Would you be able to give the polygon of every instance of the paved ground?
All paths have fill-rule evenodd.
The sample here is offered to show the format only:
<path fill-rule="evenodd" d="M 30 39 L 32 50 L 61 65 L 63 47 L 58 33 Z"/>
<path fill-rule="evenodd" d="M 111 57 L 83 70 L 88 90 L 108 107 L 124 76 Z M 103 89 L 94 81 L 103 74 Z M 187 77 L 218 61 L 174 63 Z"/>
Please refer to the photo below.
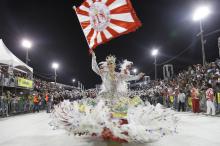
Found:
<path fill-rule="evenodd" d="M 0 121 L 0 146 L 106 146 L 105 142 L 95 142 L 87 141 L 79 137 L 70 136 L 63 130 L 53 130 L 48 124 L 50 120 L 49 115 L 43 112 L 40 113 L 30 114 L 14 116 L 15 117 L 1 118 Z M 177 115 L 180 119 L 180 123 L 178 129 L 179 133 L 175 135 L 165 137 L 158 141 L 158 142 L 146 144 L 123 144 L 129 146 L 133 145 L 148 146 L 206 146 L 220 146 L 220 117 L 212 117 L 203 115 L 199 115 L 190 113 L 177 113 Z"/>

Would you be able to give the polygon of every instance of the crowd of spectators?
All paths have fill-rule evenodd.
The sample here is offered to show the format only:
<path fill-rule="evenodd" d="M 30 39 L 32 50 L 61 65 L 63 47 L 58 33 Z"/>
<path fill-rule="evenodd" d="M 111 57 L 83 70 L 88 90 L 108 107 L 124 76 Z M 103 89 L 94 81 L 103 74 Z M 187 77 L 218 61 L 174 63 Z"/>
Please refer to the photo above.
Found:
<path fill-rule="evenodd" d="M 91 89 L 84 91 L 78 88 L 74 87 L 66 89 L 63 87 L 59 85 L 39 79 L 35 78 L 34 81 L 34 86 L 33 90 L 29 90 L 25 92 L 19 91 L 21 92 L 15 92 L 15 90 L 11 90 L 9 89 L 3 92 L 2 96 L 0 96 L 0 117 L 5 117 L 11 115 L 23 113 L 34 112 L 38 112 L 41 110 L 46 110 L 50 114 L 52 107 L 53 109 L 53 105 L 57 104 L 64 100 L 64 99 L 72 101 L 77 100 L 84 98 L 95 98 L 98 92 L 96 89 Z"/>
<path fill-rule="evenodd" d="M 168 108 L 179 111 L 191 111 L 195 113 L 204 112 L 210 113 L 214 115 L 220 111 L 220 68 L 218 65 L 219 61 L 213 62 L 203 66 L 199 64 L 188 67 L 186 70 L 182 71 L 172 78 L 165 80 L 160 80 L 152 81 L 145 86 L 137 88 L 133 90 L 129 90 L 129 97 L 139 96 L 143 101 L 148 101 L 152 104 L 156 105 L 158 102 Z M 49 113 L 53 107 L 54 104 L 58 104 L 65 99 L 72 101 L 77 100 L 84 98 L 95 98 L 98 93 L 98 89 L 89 89 L 84 91 L 78 88 L 65 89 L 64 87 L 56 85 L 53 83 L 34 78 L 34 89 L 25 94 L 21 92 L 17 93 L 9 90 L 2 93 L 0 100 L 0 116 L 8 116 L 13 114 L 29 112 L 39 112 L 39 110 L 45 110 Z M 1 68 L 0 74 L 4 74 L 4 68 Z"/>
<path fill-rule="evenodd" d="M 175 110 L 180 111 L 180 110 L 185 111 L 191 111 L 195 113 L 205 112 L 209 115 L 212 108 L 212 115 L 216 115 L 216 112 L 220 112 L 220 73 L 219 60 L 215 61 L 217 62 L 212 62 L 203 66 L 199 64 L 191 66 L 186 70 L 182 71 L 175 76 L 171 79 L 167 80 L 160 80 L 152 81 L 148 86 L 144 86 L 141 88 L 134 90 L 138 96 L 139 94 L 143 100 L 147 100 L 154 104 L 160 103 L 169 108 L 169 107 Z"/>
<path fill-rule="evenodd" d="M 14 86 L 15 84 L 15 78 L 13 74 L 13 72 L 9 67 L 9 66 L 0 65 L 0 78 L 1 80 L 0 85 L 2 85 L 7 86 L 5 85 L 10 86 Z"/>
<path fill-rule="evenodd" d="M 26 79 L 32 80 L 32 73 L 30 73 L 23 71 L 20 69 L 11 67 L 11 66 L 0 64 L 0 85 L 1 85 L 9 87 L 15 87 L 17 85 L 17 81 L 16 83 L 18 77 Z"/>

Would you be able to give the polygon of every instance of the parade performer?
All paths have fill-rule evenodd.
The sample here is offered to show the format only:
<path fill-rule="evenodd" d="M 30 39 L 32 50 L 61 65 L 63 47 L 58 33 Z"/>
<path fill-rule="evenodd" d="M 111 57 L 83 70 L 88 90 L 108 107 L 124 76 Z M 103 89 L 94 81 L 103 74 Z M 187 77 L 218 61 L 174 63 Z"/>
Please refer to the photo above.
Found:
<path fill-rule="evenodd" d="M 121 84 L 126 83 L 131 80 L 137 80 L 141 78 L 145 74 L 141 73 L 135 76 L 115 71 L 116 65 L 116 58 L 110 55 L 106 59 L 107 66 L 105 66 L 100 69 L 96 61 L 96 57 L 94 52 L 92 52 L 92 67 L 93 71 L 99 75 L 102 80 L 103 88 L 94 100 L 89 98 L 76 101 L 73 102 L 65 101 L 57 105 L 52 113 L 52 117 L 53 119 L 51 123 L 55 128 L 63 128 L 71 133 L 81 135 L 86 135 L 86 138 L 97 138 L 102 139 L 108 142 L 112 141 L 117 142 L 120 144 L 126 142 L 134 142 L 143 143 L 156 141 L 165 135 L 175 133 L 176 131 L 176 124 L 177 120 L 172 111 L 162 108 L 160 104 L 156 106 L 151 105 L 147 102 L 144 102 L 138 97 L 129 98 L 127 94 L 123 88 L 121 90 Z"/>
<path fill-rule="evenodd" d="M 126 142 L 134 142 L 143 143 L 155 141 L 167 134 L 176 133 L 176 118 L 171 110 L 167 110 L 161 107 L 161 105 L 154 106 L 149 104 L 149 102 L 143 102 L 138 95 L 130 98 L 128 93 L 127 86 L 128 81 L 138 80 L 144 76 L 144 72 L 137 75 L 130 75 L 130 68 L 131 62 L 125 62 L 120 72 L 116 72 L 116 58 L 113 56 L 108 56 L 105 61 L 101 62 L 99 67 L 96 61 L 96 57 L 93 51 L 97 46 L 106 43 L 112 39 L 134 31 L 142 25 L 135 12 L 130 1 L 131 0 L 107 0 L 103 1 L 97 0 L 86 0 L 78 7 L 74 7 L 78 19 L 92 54 L 92 70 L 102 78 L 102 88 L 98 95 L 94 98 L 84 98 L 80 100 L 71 102 L 67 101 L 62 102 L 53 108 L 51 125 L 55 128 L 63 128 L 71 133 L 95 139 L 96 138 L 106 141 L 110 146 L 112 141 L 117 143 L 119 145 Z"/>

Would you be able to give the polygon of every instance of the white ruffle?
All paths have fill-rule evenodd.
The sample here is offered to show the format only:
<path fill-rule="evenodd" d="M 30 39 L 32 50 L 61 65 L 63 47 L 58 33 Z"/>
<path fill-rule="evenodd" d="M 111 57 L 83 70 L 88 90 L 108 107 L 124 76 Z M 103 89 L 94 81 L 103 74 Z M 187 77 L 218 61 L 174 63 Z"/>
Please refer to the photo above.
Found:
<path fill-rule="evenodd" d="M 129 142 L 139 142 L 143 143 L 155 141 L 168 134 L 172 134 L 176 132 L 177 123 L 177 119 L 174 115 L 173 111 L 164 108 L 160 105 L 155 106 L 151 105 L 147 102 L 145 104 L 141 104 L 137 106 L 129 106 L 127 112 L 127 116 L 128 124 L 120 125 L 119 120 L 121 119 L 113 118 L 111 116 L 112 109 L 107 105 L 105 100 L 97 100 L 97 105 L 93 106 L 92 105 L 88 105 L 86 100 L 82 101 L 76 101 L 72 102 L 66 101 L 61 103 L 55 107 L 52 113 L 52 120 L 50 124 L 56 128 L 64 128 L 69 132 L 75 134 L 79 134 L 90 136 L 95 133 L 99 137 L 102 132 L 104 127 L 109 128 L 115 136 L 128 141 Z M 124 131 L 128 132 L 128 136 L 123 134 Z"/>

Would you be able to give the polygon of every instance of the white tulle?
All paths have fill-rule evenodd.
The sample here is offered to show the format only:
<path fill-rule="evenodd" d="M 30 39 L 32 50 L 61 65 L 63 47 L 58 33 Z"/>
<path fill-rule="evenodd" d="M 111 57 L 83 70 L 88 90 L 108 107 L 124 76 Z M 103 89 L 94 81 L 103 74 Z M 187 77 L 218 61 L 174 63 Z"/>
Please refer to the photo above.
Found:
<path fill-rule="evenodd" d="M 104 100 L 99 100 L 96 106 L 89 105 L 84 108 L 84 111 L 80 111 L 80 106 L 83 103 L 65 101 L 56 106 L 52 114 L 53 119 L 51 123 L 54 127 L 58 128 L 64 128 L 69 132 L 75 134 L 82 134 L 92 136 L 93 132 L 99 138 L 104 127 L 111 129 L 112 133 L 117 137 L 127 140 L 129 142 L 150 142 L 155 141 L 167 134 L 171 134 L 176 132 L 177 120 L 175 116 L 173 115 L 173 111 L 166 109 L 162 108 L 159 104 L 156 106 L 150 105 L 149 103 L 141 104 L 137 106 L 131 106 L 128 108 L 127 115 L 128 124 L 120 125 L 119 122 L 120 119 L 114 118 L 111 117 L 111 109 L 106 104 Z M 127 130 L 128 135 L 121 134 Z M 82 105 L 88 105 L 84 104 Z"/>

